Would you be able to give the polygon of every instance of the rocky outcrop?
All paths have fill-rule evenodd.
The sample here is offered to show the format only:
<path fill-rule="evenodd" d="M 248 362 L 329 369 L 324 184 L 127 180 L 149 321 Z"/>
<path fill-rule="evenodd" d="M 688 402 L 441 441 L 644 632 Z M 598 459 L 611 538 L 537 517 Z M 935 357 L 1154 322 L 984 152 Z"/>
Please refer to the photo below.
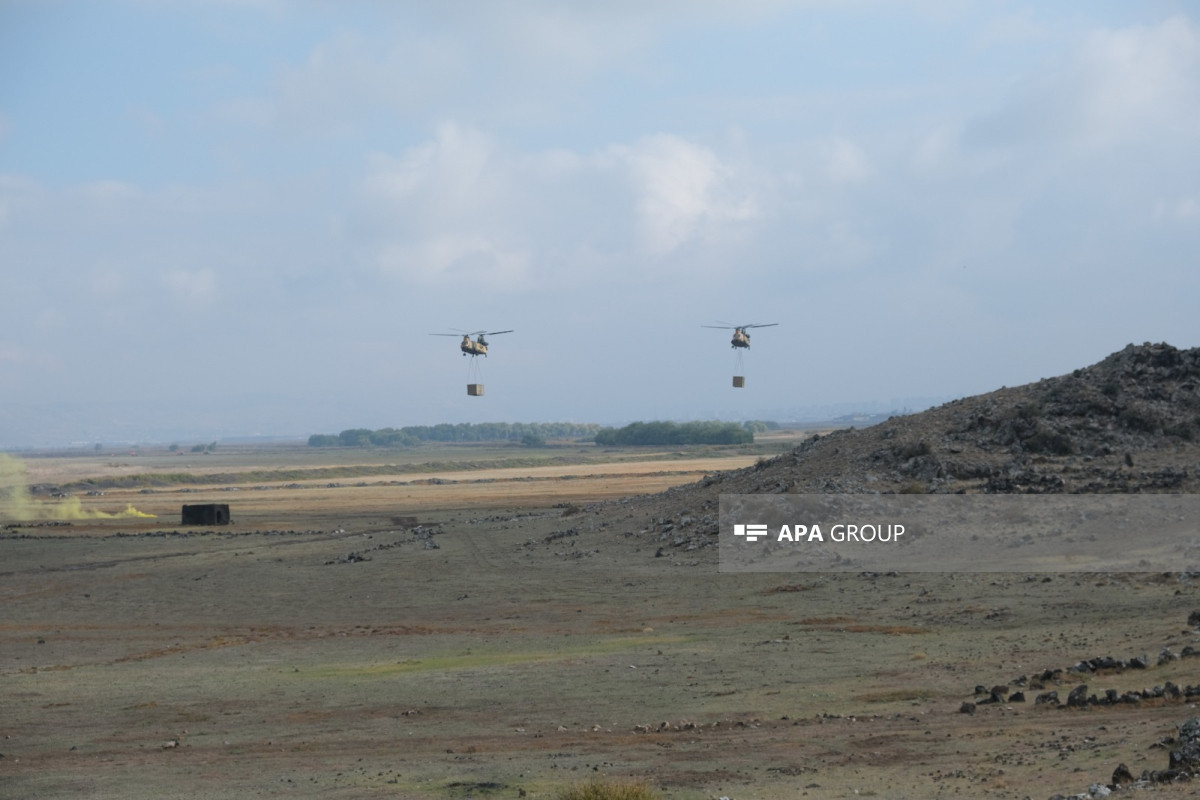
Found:
<path fill-rule="evenodd" d="M 659 542 L 661 554 L 698 549 L 715 545 L 719 494 L 834 493 L 1194 493 L 1200 491 L 1200 348 L 1180 350 L 1166 344 L 1131 345 L 1098 363 L 1066 375 L 962 399 L 917 414 L 893 418 L 869 428 L 839 430 L 825 436 L 815 435 L 789 452 L 741 470 L 712 474 L 700 482 L 621 502 L 623 512 L 643 519 L 636 534 Z M 614 509 L 608 503 L 598 512 L 607 518 Z"/>

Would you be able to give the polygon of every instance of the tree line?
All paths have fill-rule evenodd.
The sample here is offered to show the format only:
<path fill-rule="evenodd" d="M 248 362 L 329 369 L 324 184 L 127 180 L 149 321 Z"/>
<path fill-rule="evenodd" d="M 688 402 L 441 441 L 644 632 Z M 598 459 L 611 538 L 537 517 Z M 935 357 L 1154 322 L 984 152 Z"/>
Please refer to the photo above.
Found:
<path fill-rule="evenodd" d="M 777 423 L 751 419 L 743 423 L 708 421 L 677 423 L 667 421 L 635 422 L 620 428 L 604 427 L 594 424 L 566 423 L 443 423 L 431 426 L 411 426 L 379 429 L 355 428 L 344 430 L 338 434 L 314 434 L 309 437 L 308 445 L 314 447 L 410 446 L 426 442 L 518 442 L 531 446 L 540 446 L 550 439 L 592 440 L 602 446 L 639 445 L 737 444 L 753 443 L 755 434 L 779 428 Z"/>
<path fill-rule="evenodd" d="M 511 441 L 527 443 L 543 442 L 549 439 L 590 439 L 601 428 L 598 424 L 558 423 L 443 423 L 431 426 L 412 426 L 376 429 L 356 428 L 344 430 L 338 434 L 314 434 L 309 437 L 308 444 L 314 447 L 349 446 L 398 446 L 413 445 L 425 442 L 470 442 Z"/>
<path fill-rule="evenodd" d="M 704 421 L 677 423 L 666 421 L 635 422 L 620 428 L 603 428 L 595 433 L 594 440 L 598 445 L 612 446 L 617 445 L 675 445 L 698 444 L 744 444 L 754 442 L 754 432 L 745 425 L 730 422 Z"/>

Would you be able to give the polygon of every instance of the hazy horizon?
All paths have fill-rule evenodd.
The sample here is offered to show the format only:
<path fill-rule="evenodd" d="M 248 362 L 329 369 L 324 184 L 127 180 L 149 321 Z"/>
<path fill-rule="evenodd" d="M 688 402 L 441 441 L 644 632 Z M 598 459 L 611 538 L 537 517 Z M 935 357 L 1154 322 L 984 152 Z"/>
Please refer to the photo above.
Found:
<path fill-rule="evenodd" d="M 0 279 L 6 323 L 0 330 L 0 447 L 321 433 L 444 422 L 526 422 L 781 418 L 810 409 L 874 410 L 910 397 L 938 402 L 1067 373 L 1143 341 L 1196 347 L 1200 268 L 1200 12 L 1181 0 L 1065 3 L 770 0 L 600 4 L 296 2 L 258 0 L 60 4 L 15 0 L 0 5 Z M 447 331 L 502 330 L 476 377 Z M 739 363 L 720 324 L 769 323 Z M 484 397 L 467 397 L 465 383 L 484 382 Z"/>
<path fill-rule="evenodd" d="M 270 427 L 245 429 L 201 413 L 197 414 L 198 422 L 183 418 L 168 409 L 135 407 L 128 403 L 78 406 L 59 404 L 46 409 L 17 408 L 9 420 L 0 416 L 0 429 L 8 439 L 0 438 L 0 451 L 26 451 L 87 448 L 97 445 L 121 448 L 133 445 L 165 447 L 174 443 L 184 448 L 211 442 L 302 441 L 314 434 L 337 434 L 348 429 L 364 428 L 373 430 L 437 424 L 453 420 L 433 420 L 426 422 L 404 420 L 360 422 L 345 420 L 313 426 L 276 417 Z M 950 398 L 904 398 L 889 402 L 864 402 L 794 408 L 759 409 L 763 414 L 701 414 L 677 416 L 618 419 L 494 419 L 456 420 L 475 424 L 489 422 L 513 423 L 564 422 L 619 427 L 631 422 L 667 419 L 672 421 L 719 420 L 735 422 L 758 420 L 779 423 L 783 426 L 830 422 L 853 415 L 881 415 L 921 411 L 944 402 Z M 14 426 L 13 419 L 34 419 L 36 433 L 23 432 Z M 263 415 L 274 406 L 264 399 L 254 413 Z M 93 420 L 104 419 L 99 428 Z"/>

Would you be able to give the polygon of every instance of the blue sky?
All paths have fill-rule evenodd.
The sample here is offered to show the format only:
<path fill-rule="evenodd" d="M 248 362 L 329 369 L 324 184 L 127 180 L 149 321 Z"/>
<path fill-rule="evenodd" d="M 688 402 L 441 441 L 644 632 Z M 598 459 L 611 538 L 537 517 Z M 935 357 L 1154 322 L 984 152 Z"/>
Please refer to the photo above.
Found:
<path fill-rule="evenodd" d="M 593 421 L 804 416 L 806 410 L 968 395 L 1064 373 L 1143 340 L 1197 347 L 1200 232 L 1200 5 L 1183 2 L 721 2 L 276 2 L 269 0 L 70 2 L 8 0 L 0 6 L 0 279 L 6 323 L 0 330 L 0 447 L 74 441 L 308 433 L 450 421 Z M 438 331 L 510 328 L 483 366 L 484 398 L 466 397 L 467 363 Z M 739 368 L 724 333 L 699 327 L 718 322 L 767 323 Z M 729 386 L 736 369 L 748 378 L 745 390 Z"/>

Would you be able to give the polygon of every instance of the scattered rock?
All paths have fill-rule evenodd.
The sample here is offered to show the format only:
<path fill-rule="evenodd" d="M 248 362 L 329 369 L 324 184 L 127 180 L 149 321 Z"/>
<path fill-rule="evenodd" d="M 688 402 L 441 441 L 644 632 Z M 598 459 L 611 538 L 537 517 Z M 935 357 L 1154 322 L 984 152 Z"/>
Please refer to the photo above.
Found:
<path fill-rule="evenodd" d="M 1170 752 L 1169 769 L 1182 771 L 1200 777 L 1200 718 L 1194 716 L 1180 725 L 1177 739 L 1179 747 Z"/>

